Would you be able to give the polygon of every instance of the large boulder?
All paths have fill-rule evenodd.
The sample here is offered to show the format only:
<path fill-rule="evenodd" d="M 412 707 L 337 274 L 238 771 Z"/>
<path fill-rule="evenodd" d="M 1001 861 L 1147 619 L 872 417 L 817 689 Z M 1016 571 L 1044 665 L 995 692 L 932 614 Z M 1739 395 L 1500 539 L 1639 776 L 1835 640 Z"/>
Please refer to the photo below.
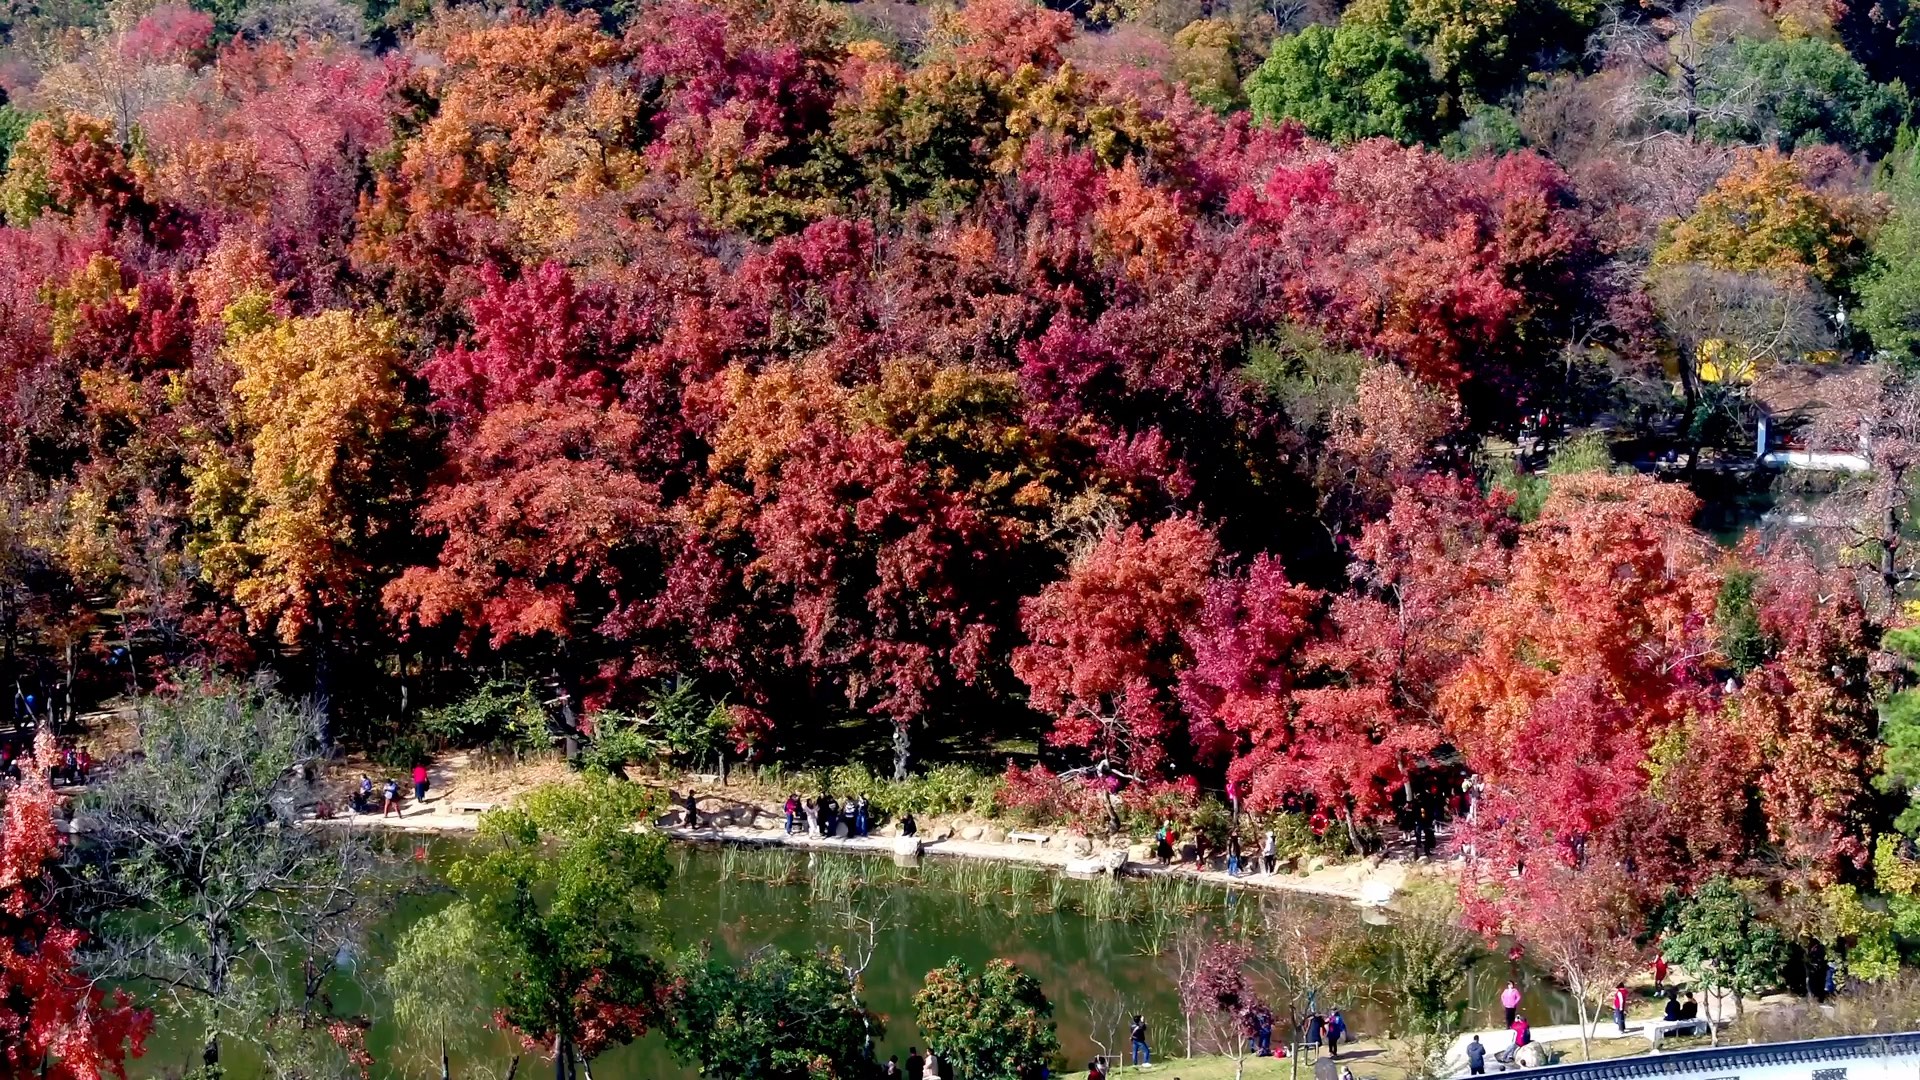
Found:
<path fill-rule="evenodd" d="M 917 836 L 900 836 L 894 838 L 892 842 L 893 853 L 898 856 L 918 857 L 922 851 L 922 842 Z"/>
<path fill-rule="evenodd" d="M 1071 855 L 1082 857 L 1091 855 L 1093 850 L 1093 843 L 1089 837 L 1078 835 L 1070 835 L 1064 839 L 1064 847 Z"/>
<path fill-rule="evenodd" d="M 1524 1068 L 1535 1068 L 1542 1067 L 1549 1063 L 1547 1050 L 1543 1044 L 1534 1042 L 1519 1048 L 1514 1055 L 1514 1062 L 1517 1067 Z"/>
<path fill-rule="evenodd" d="M 971 825 L 961 829 L 959 833 L 959 839 L 966 841 L 977 841 L 981 839 L 984 833 L 983 826 Z"/>
<path fill-rule="evenodd" d="M 1115 849 L 1097 856 L 1071 858 L 1065 865 L 1065 873 L 1071 877 L 1087 879 L 1118 874 L 1126 861 L 1126 852 Z"/>
<path fill-rule="evenodd" d="M 987 824 L 982 830 L 981 839 L 987 842 L 998 843 L 1006 842 L 1008 833 L 1005 828 L 996 824 Z"/>

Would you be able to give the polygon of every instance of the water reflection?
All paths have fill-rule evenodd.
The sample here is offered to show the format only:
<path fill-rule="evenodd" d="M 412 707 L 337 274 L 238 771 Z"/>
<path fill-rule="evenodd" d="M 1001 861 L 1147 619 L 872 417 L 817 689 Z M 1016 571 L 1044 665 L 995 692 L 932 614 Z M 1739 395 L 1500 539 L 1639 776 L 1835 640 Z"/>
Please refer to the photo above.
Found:
<path fill-rule="evenodd" d="M 662 906 L 662 917 L 674 948 L 709 942 L 717 953 L 736 960 L 757 948 L 865 947 L 870 921 L 872 958 L 863 978 L 866 1000 L 887 1022 L 881 1057 L 924 1045 L 913 1025 L 912 999 L 927 971 L 956 957 L 976 967 L 995 957 L 1007 957 L 1038 976 L 1052 1002 L 1066 1057 L 1076 1064 L 1117 1041 L 1121 1015 L 1143 1012 L 1156 1030 L 1156 1056 L 1180 1053 L 1177 944 L 1194 933 L 1256 934 L 1275 911 L 1299 914 L 1367 946 L 1372 961 L 1343 973 L 1317 1006 L 1342 1009 L 1352 1028 L 1363 1035 L 1390 1029 L 1394 995 L 1387 976 L 1394 934 L 1343 902 L 1231 889 L 1176 878 L 1076 881 L 1033 868 L 931 859 L 916 867 L 896 865 L 889 857 L 685 847 L 675 853 L 675 877 Z M 342 977 L 332 995 L 341 1009 L 363 1011 L 376 1020 L 367 1042 L 376 1059 L 375 1077 L 425 1078 L 438 1075 L 438 1033 L 400 1033 L 373 973 L 390 958 L 404 929 L 448 901 L 442 896 L 411 899 L 378 927 L 363 955 L 350 956 L 342 969 L 368 981 L 363 988 Z M 1526 990 L 1525 1010 L 1535 1025 L 1573 1020 L 1572 1004 L 1546 983 L 1512 966 L 1503 953 L 1483 953 L 1467 975 L 1467 1021 L 1477 1027 L 1493 1021 L 1498 991 L 1515 976 Z M 593 1062 L 597 1080 L 693 1077 L 654 1035 Z M 137 1074 L 151 1077 L 173 1074 L 194 1055 L 199 1039 L 163 1017 Z M 504 1035 L 492 1034 L 452 1062 L 455 1080 L 500 1076 L 515 1049 Z M 427 846 L 426 864 L 439 871 L 459 855 L 460 840 L 435 840 Z M 236 1079 L 256 1074 L 241 1053 L 228 1062 Z M 543 1077 L 539 1062 L 522 1062 L 521 1078 Z"/>

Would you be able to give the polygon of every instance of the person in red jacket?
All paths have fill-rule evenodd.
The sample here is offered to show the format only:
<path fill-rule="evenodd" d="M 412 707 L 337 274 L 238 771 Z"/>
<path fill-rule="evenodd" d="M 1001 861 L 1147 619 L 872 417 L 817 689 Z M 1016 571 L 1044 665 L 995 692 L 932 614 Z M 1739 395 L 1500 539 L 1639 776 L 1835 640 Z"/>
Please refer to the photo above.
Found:
<path fill-rule="evenodd" d="M 429 773 L 427 767 L 423 764 L 416 764 L 412 771 L 412 780 L 415 793 L 416 803 L 424 803 L 429 784 Z"/>
<path fill-rule="evenodd" d="M 1611 1001 L 1615 1022 L 1620 1033 L 1624 1035 L 1626 1031 L 1626 1010 L 1628 999 L 1628 993 L 1623 983 L 1618 983 L 1612 993 Z"/>
<path fill-rule="evenodd" d="M 1510 1027 L 1515 1039 L 1514 1048 L 1516 1050 L 1530 1043 L 1530 1028 L 1524 1016 L 1518 1016 Z"/>

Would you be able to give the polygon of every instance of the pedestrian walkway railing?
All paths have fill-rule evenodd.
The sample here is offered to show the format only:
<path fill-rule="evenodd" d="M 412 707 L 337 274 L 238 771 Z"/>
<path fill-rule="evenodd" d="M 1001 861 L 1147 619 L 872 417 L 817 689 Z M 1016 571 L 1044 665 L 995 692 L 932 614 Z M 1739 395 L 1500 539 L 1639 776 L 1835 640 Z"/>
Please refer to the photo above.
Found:
<path fill-rule="evenodd" d="M 1877 1062 L 1896 1057 L 1920 1058 L 1920 1031 L 1893 1034 L 1854 1036 L 1788 1042 L 1753 1044 L 1657 1053 L 1609 1060 L 1543 1067 L 1523 1070 L 1529 1080 L 1641 1080 L 1659 1077 L 1702 1076 L 1717 1080 L 1739 1080 L 1745 1074 L 1800 1065 L 1816 1066 L 1808 1071 L 1805 1080 L 1847 1080 L 1845 1061 Z"/>

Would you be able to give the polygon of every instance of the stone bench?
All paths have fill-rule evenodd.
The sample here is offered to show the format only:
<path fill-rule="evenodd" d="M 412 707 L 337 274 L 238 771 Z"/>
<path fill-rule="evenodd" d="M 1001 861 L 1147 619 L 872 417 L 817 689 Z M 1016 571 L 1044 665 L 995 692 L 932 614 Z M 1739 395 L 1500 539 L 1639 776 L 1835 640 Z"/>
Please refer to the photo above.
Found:
<path fill-rule="evenodd" d="M 1650 1020 L 1645 1022 L 1641 1029 L 1656 1050 L 1666 1037 L 1674 1035 L 1706 1035 L 1709 1031 L 1705 1019 L 1695 1018 L 1670 1021 L 1660 1020 Z"/>
<path fill-rule="evenodd" d="M 450 809 L 457 813 L 464 813 L 479 814 L 484 813 L 494 808 L 494 804 L 489 802 L 471 801 L 452 803 Z"/>
<path fill-rule="evenodd" d="M 1021 843 L 1048 844 L 1052 838 L 1049 834 L 1030 832 L 1015 832 L 1007 833 L 1007 839 L 1014 843 Z"/>

